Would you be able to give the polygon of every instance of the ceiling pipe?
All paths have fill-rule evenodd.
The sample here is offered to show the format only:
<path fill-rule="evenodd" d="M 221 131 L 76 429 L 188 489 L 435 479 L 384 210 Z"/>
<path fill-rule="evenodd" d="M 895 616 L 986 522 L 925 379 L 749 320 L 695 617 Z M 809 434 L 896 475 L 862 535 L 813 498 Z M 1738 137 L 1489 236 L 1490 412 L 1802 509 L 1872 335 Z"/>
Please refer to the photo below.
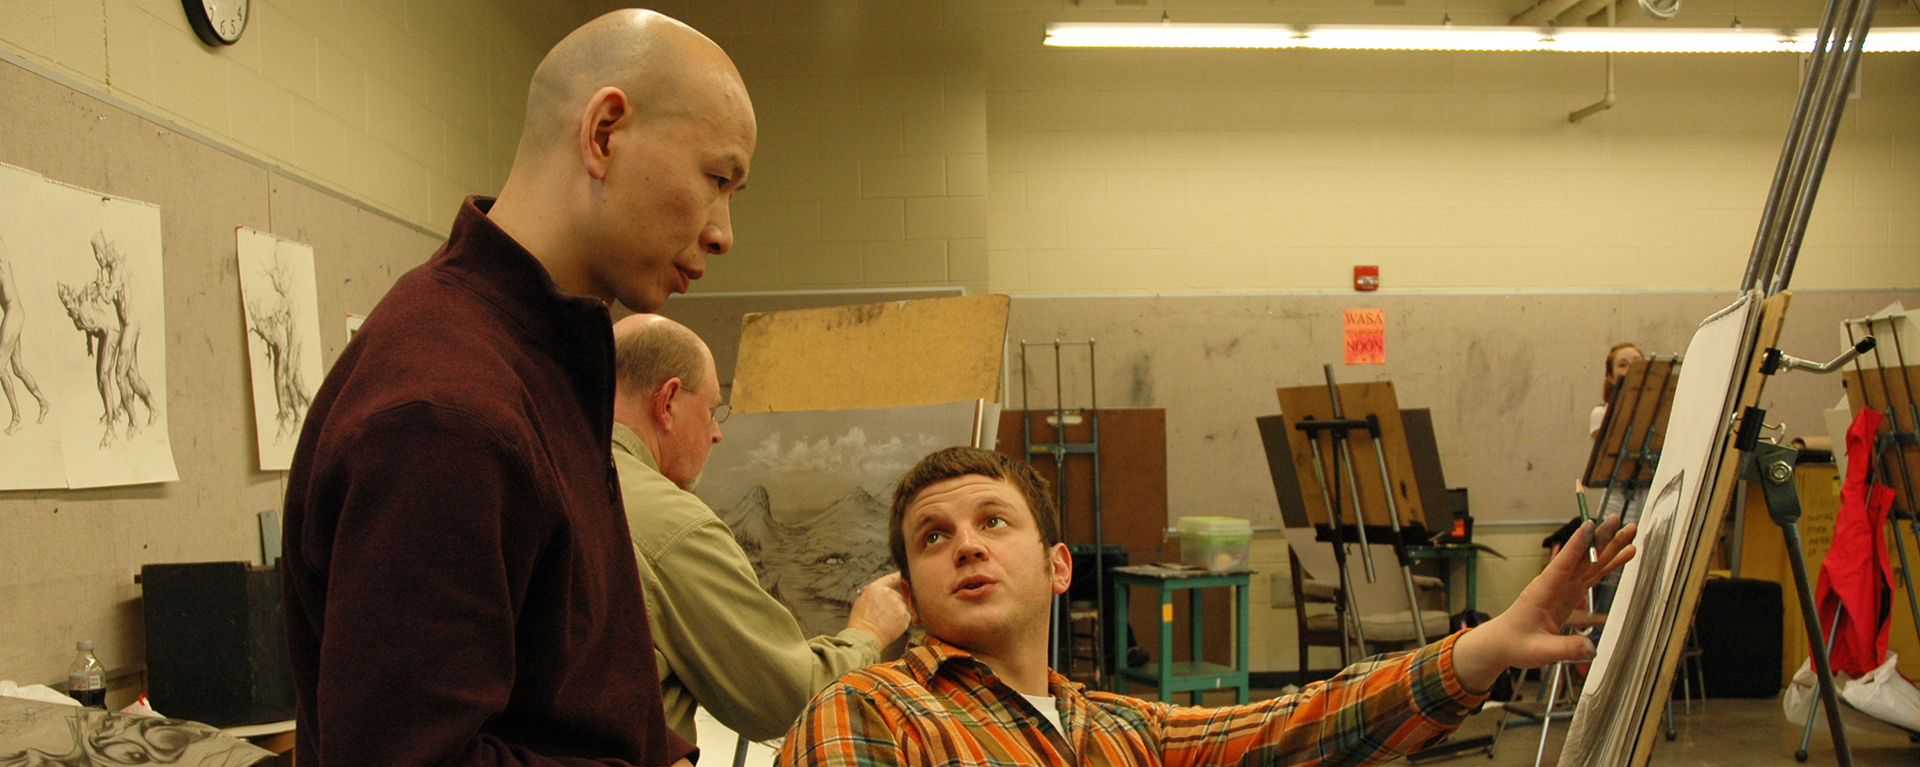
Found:
<path fill-rule="evenodd" d="M 1577 24 L 1586 23 L 1594 16 L 1611 7 L 1617 5 L 1616 0 L 1579 0 L 1579 2 L 1560 15 L 1569 20 L 1569 24 Z"/>
<path fill-rule="evenodd" d="M 1538 4 L 1515 16 L 1511 19 L 1510 24 L 1526 26 L 1547 24 L 1581 0 L 1541 0 Z"/>
<path fill-rule="evenodd" d="M 1605 58 L 1605 93 L 1600 101 L 1570 113 L 1568 117 L 1570 123 L 1577 123 L 1590 116 L 1609 109 L 1614 105 L 1616 97 L 1615 86 L 1614 53 L 1608 52 Z M 1606 7 L 1607 26 L 1614 26 L 1616 18 L 1615 5 L 1609 3 Z"/>

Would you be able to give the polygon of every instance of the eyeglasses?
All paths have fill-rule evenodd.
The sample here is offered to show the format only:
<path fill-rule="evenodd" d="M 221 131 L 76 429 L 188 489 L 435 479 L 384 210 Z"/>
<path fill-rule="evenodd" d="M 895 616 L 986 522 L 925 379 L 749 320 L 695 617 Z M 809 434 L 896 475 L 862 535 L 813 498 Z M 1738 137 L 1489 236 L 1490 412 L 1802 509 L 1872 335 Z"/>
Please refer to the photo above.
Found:
<path fill-rule="evenodd" d="M 709 408 L 714 424 L 724 423 L 730 415 L 730 405 L 717 399 L 688 388 L 682 388 L 682 391 L 704 399 L 712 399 L 715 403 Z"/>

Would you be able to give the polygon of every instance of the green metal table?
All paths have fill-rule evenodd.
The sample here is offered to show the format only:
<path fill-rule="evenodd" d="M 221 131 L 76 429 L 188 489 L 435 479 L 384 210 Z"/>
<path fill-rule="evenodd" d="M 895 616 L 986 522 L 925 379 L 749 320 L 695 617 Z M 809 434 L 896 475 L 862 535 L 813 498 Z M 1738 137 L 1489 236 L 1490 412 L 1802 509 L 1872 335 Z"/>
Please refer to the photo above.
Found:
<path fill-rule="evenodd" d="M 1477 609 L 1477 562 L 1478 548 L 1470 545 L 1441 545 L 1437 546 L 1408 546 L 1409 557 L 1415 560 L 1464 560 L 1466 573 L 1464 592 L 1465 609 L 1471 611 Z M 1452 562 L 1448 561 L 1448 598 L 1449 612 L 1457 613 L 1451 597 L 1452 587 L 1451 568 Z"/>
<path fill-rule="evenodd" d="M 1121 661 L 1115 675 L 1118 690 L 1124 692 L 1124 683 L 1130 681 L 1156 686 L 1161 701 L 1172 704 L 1175 693 L 1189 692 L 1192 705 L 1199 705 L 1203 691 L 1232 688 L 1237 692 L 1237 701 L 1243 704 L 1249 701 L 1249 584 L 1253 569 L 1217 572 L 1163 568 L 1152 564 L 1110 569 L 1108 580 L 1115 616 L 1129 616 L 1130 591 L 1136 587 L 1157 589 L 1160 607 L 1160 659 L 1139 668 L 1129 668 Z M 1212 588 L 1232 588 L 1237 616 L 1236 626 L 1235 665 L 1231 667 L 1202 661 L 1203 608 L 1202 590 Z M 1171 659 L 1173 641 L 1174 591 L 1188 590 L 1191 660 L 1177 663 Z M 1125 631 L 1115 632 L 1109 658 L 1126 658 Z"/>

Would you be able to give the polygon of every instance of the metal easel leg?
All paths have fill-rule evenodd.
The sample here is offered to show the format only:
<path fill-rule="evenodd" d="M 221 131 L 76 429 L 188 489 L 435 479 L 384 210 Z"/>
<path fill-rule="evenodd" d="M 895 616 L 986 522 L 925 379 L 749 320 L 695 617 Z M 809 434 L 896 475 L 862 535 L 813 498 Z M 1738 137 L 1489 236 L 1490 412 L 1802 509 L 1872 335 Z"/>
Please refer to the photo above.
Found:
<path fill-rule="evenodd" d="M 1552 680 L 1548 687 L 1546 702 L 1541 717 L 1541 734 L 1535 760 L 1534 767 L 1538 767 L 1542 764 L 1554 708 L 1557 703 L 1564 669 L 1564 662 L 1556 662 L 1553 666 Z"/>
<path fill-rule="evenodd" d="M 1336 604 L 1336 613 L 1342 634 L 1341 659 L 1343 668 L 1351 663 L 1349 635 L 1357 638 L 1360 652 L 1364 657 L 1365 647 L 1364 634 L 1358 619 L 1359 614 L 1346 555 L 1344 530 L 1342 529 L 1341 512 L 1323 469 L 1323 458 L 1316 435 L 1309 431 L 1308 440 L 1311 450 L 1314 475 L 1330 517 L 1335 559 L 1339 574 L 1340 596 Z"/>
<path fill-rule="evenodd" d="M 1805 762 L 1808 758 L 1808 750 L 1813 729 L 1822 700 L 1821 696 L 1816 696 L 1810 704 L 1799 749 L 1795 753 L 1796 761 Z M 1837 610 L 1832 626 L 1828 629 L 1824 644 L 1823 655 L 1830 657 L 1833 640 L 1843 608 Z"/>

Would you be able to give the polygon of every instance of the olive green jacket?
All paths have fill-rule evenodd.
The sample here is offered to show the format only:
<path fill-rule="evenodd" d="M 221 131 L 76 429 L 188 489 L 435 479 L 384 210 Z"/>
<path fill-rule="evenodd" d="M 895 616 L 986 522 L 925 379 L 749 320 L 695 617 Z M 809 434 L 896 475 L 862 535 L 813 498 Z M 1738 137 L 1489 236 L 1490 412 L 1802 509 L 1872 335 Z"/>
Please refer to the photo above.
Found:
<path fill-rule="evenodd" d="M 813 696 L 846 671 L 879 662 L 880 647 L 868 632 L 849 628 L 832 636 L 804 637 L 794 615 L 760 587 L 752 565 L 725 523 L 696 496 L 679 488 L 659 472 L 655 458 L 631 428 L 613 425 L 613 453 L 644 592 L 668 726 L 688 741 L 695 741 L 695 707 L 703 706 L 721 723 L 752 740 L 763 741 L 784 735 Z"/>

